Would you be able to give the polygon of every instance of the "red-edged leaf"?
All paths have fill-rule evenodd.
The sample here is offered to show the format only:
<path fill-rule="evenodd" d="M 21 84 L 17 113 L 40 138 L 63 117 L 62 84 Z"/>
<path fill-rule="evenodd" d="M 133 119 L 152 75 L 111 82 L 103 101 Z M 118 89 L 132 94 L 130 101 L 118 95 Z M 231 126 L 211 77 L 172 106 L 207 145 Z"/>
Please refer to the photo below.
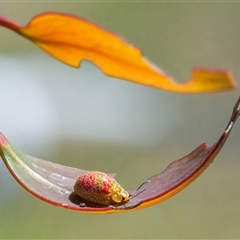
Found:
<path fill-rule="evenodd" d="M 26 155 L 22 153 L 9 143 L 7 139 L 0 133 L 0 154 L 6 166 L 18 183 L 33 195 L 46 202 L 58 206 L 73 210 L 95 213 L 113 213 L 141 209 L 161 202 L 171 197 L 182 190 L 192 182 L 211 164 L 218 153 L 221 149 L 228 137 L 240 113 L 240 97 L 233 110 L 229 123 L 219 139 L 212 147 L 202 144 L 189 154 L 182 158 L 173 162 L 162 172 L 151 177 L 146 181 L 137 189 L 133 191 L 128 191 L 133 195 L 127 204 L 117 207 L 111 206 L 101 206 L 85 201 L 73 193 L 73 187 L 77 178 L 88 171 L 77 169 L 42 160 Z M 78 203 L 86 203 L 84 207 Z"/>
<path fill-rule="evenodd" d="M 34 17 L 26 26 L 21 26 L 0 16 L 0 25 L 12 30 L 28 39 L 57 59 L 73 67 L 79 67 L 81 60 L 87 60 L 91 61 L 99 67 L 106 75 L 131 81 L 137 83 L 174 92 L 187 93 L 218 92 L 217 91 L 229 90 L 235 88 L 235 84 L 229 72 L 221 70 L 213 70 L 201 68 L 194 68 L 191 79 L 185 83 L 178 83 L 168 76 L 142 56 L 140 50 L 134 46 L 128 43 L 122 38 L 92 23 L 85 19 L 71 15 L 59 13 L 44 13 Z"/>

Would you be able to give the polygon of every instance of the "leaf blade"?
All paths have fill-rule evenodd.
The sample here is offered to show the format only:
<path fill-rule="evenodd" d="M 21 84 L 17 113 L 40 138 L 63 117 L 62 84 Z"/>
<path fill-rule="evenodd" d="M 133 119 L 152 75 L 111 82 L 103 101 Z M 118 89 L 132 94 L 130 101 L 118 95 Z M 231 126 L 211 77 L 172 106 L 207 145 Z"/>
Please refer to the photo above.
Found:
<path fill-rule="evenodd" d="M 159 203 L 168 199 L 184 189 L 190 184 L 207 169 L 223 146 L 231 132 L 233 126 L 240 114 L 240 97 L 239 97 L 229 121 L 225 130 L 215 144 L 209 147 L 205 144 L 201 145 L 184 157 L 173 162 L 162 172 L 155 175 L 147 179 L 138 189 L 131 191 L 132 197 L 128 203 L 122 206 L 115 207 L 111 206 L 97 206 L 88 202 L 83 202 L 87 204 L 85 207 L 79 206 L 79 197 L 73 194 L 72 192 L 75 181 L 80 175 L 87 171 L 61 165 L 32 157 L 22 153 L 9 143 L 7 139 L 0 133 L 0 154 L 4 162 L 8 169 L 21 186 L 36 197 L 48 203 L 61 207 L 73 210 L 82 211 L 90 213 L 114 213 L 142 209 Z"/>
<path fill-rule="evenodd" d="M 158 204 L 172 197 L 185 188 L 195 180 L 208 168 L 224 145 L 230 134 L 234 125 L 238 118 L 240 114 L 240 97 L 239 97 L 233 109 L 233 111 L 229 121 L 224 131 L 219 138 L 216 143 L 211 146 L 207 146 L 206 144 L 202 144 L 186 156 L 171 163 L 164 171 L 149 178 L 145 183 L 141 184 L 133 196 L 136 195 L 135 201 L 137 202 L 141 201 L 142 203 L 137 209 L 142 209 L 153 205 Z M 179 172 L 183 172 L 180 175 Z"/>

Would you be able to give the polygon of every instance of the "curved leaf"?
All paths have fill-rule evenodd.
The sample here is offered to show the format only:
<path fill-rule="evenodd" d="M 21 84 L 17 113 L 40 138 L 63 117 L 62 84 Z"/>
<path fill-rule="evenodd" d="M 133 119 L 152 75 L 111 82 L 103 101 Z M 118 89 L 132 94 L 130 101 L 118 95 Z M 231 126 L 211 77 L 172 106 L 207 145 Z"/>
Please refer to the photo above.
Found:
<path fill-rule="evenodd" d="M 151 177 L 146 181 L 137 189 L 133 191 L 128 191 L 133 195 L 127 204 L 117 207 L 111 206 L 103 206 L 86 201 L 73 193 L 73 187 L 76 180 L 79 176 L 87 172 L 87 171 L 57 164 L 29 156 L 22 153 L 9 143 L 7 139 L 0 133 L 0 154 L 6 166 L 18 183 L 33 195 L 46 202 L 58 206 L 74 210 L 95 213 L 105 213 L 135 210 L 147 207 L 161 202 L 171 197 L 182 190 L 192 182 L 211 164 L 218 153 L 221 149 L 228 137 L 236 120 L 240 114 L 240 97 L 233 110 L 229 123 L 219 139 L 214 145 L 210 147 L 205 144 L 202 144 L 189 154 L 182 158 L 173 162 L 162 172 Z M 85 203 L 84 206 L 79 203 Z"/>
<path fill-rule="evenodd" d="M 0 16 L 0 25 L 12 30 L 28 39 L 55 58 L 73 67 L 79 67 L 81 60 L 87 60 L 91 61 L 99 67 L 106 75 L 131 81 L 137 83 L 174 92 L 187 93 L 215 92 L 219 91 L 228 90 L 235 88 L 235 84 L 229 72 L 227 71 L 196 68 L 193 71 L 192 77 L 187 83 L 178 83 L 168 76 L 142 56 L 140 50 L 134 46 L 128 43 L 122 38 L 82 18 L 71 15 L 58 13 L 44 13 L 34 17 L 26 26 L 21 26 Z"/>

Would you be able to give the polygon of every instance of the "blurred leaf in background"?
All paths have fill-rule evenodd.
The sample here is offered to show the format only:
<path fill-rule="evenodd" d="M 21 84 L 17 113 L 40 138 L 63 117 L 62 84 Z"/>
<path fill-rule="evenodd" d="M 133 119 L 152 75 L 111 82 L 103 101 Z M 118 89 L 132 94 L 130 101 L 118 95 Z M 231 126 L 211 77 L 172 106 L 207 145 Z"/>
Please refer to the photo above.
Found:
<path fill-rule="evenodd" d="M 105 74 L 112 77 L 123 79 L 140 84 L 169 91 L 183 93 L 200 93 L 217 92 L 236 89 L 235 83 L 229 71 L 223 70 L 210 69 L 195 67 L 192 71 L 192 75 L 190 80 L 183 83 L 178 83 L 169 76 L 166 75 L 163 71 L 152 64 L 142 55 L 141 50 L 128 42 L 118 35 L 106 30 L 84 18 L 70 14 L 55 12 L 45 12 L 34 16 L 24 27 L 7 18 L 0 16 L 0 26 L 5 27 L 24 37 L 34 43 L 43 50 L 56 59 L 70 66 L 77 68 L 81 67 L 81 62 L 85 60 L 92 62 Z"/>

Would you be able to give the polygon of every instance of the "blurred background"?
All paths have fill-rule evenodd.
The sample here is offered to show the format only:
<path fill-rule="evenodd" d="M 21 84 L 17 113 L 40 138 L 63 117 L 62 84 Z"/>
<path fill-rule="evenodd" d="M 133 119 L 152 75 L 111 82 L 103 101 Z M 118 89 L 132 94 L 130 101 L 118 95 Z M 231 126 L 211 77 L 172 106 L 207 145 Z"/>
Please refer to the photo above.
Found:
<path fill-rule="evenodd" d="M 127 189 L 133 189 L 153 174 L 160 172 L 171 162 L 187 154 L 202 143 L 213 144 L 224 130 L 239 94 L 239 90 L 215 94 L 183 95 L 163 91 L 104 76 L 91 62 L 82 62 L 80 69 L 71 68 L 52 58 L 25 39 L 4 28 L 0 28 L 0 131 L 20 150 L 33 156 L 62 164 L 89 170 L 98 170 L 117 173 L 117 180 Z M 107 215 L 95 215 L 71 211 L 51 206 L 35 198 L 20 187 L 0 161 L 0 238 L 67 238 L 84 239 L 101 238 L 105 239 L 122 238 L 240 238 L 240 191 L 239 187 L 240 177 L 239 145 L 240 141 L 240 123 L 237 122 L 229 139 L 214 162 L 194 183 L 174 197 L 165 202 L 143 210 L 127 213 Z M 106 28 L 123 36 L 142 50 L 146 57 L 178 81 L 188 81 L 194 66 L 225 69 L 230 70 L 239 86 L 240 70 L 239 66 L 240 58 L 240 10 L 239 3 L 199 3 L 123 2 L 119 1 L 87 2 L 25 2 L 0 2 L 0 15 L 24 25 L 35 15 L 47 11 L 55 11 L 69 13 L 86 18 Z"/>

